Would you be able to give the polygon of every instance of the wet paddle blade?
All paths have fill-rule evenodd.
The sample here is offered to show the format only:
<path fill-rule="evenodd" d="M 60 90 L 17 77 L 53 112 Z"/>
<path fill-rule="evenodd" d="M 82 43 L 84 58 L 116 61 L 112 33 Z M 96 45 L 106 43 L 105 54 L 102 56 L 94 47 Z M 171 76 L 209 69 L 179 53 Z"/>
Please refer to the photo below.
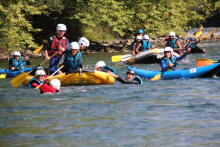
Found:
<path fill-rule="evenodd" d="M 43 47 L 43 45 L 41 46 L 33 52 L 33 54 L 38 53 L 40 50 L 41 52 L 41 50 Z"/>
<path fill-rule="evenodd" d="M 195 36 L 197 37 L 201 36 L 202 32 L 202 31 L 198 32 L 197 32 Z"/>
<path fill-rule="evenodd" d="M 121 56 L 112 56 L 112 62 L 117 62 L 122 61 Z"/>
<path fill-rule="evenodd" d="M 202 38 L 201 37 L 200 41 L 212 34 L 215 30 L 217 28 L 214 28 L 211 32 Z"/>
<path fill-rule="evenodd" d="M 2 74 L 1 73 L 0 78 L 6 78 L 6 74 Z"/>
<path fill-rule="evenodd" d="M 19 75 L 13 79 L 11 81 L 12 86 L 14 87 L 18 87 L 26 78 L 30 72 L 26 73 L 23 73 Z"/>
<path fill-rule="evenodd" d="M 150 80 L 153 81 L 158 81 L 160 79 L 161 75 L 162 74 L 159 74 L 155 76 Z"/>
<path fill-rule="evenodd" d="M 200 33 L 198 32 L 202 31 L 203 27 L 204 26 L 201 26 L 197 33 Z"/>
<path fill-rule="evenodd" d="M 210 65 L 216 62 L 209 59 L 197 59 L 196 62 L 197 63 L 197 67 L 200 67 Z"/>

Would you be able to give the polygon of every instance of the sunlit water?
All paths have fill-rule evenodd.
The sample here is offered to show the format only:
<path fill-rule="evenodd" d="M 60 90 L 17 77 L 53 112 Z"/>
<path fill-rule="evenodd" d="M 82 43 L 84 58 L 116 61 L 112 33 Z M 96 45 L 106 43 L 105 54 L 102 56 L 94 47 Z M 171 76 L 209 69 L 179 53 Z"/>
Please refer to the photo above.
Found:
<path fill-rule="evenodd" d="M 220 78 L 203 78 L 205 79 L 175 80 L 162 80 L 154 82 L 144 79 L 144 85 L 124 85 L 118 82 L 113 85 L 66 87 L 61 87 L 62 93 L 56 94 L 39 94 L 39 90 L 25 88 L 21 86 L 17 88 L 13 88 L 10 83 L 10 79 L 0 79 L 0 145 L 3 146 L 103 146 L 138 146 L 175 147 L 198 146 L 202 147 L 213 146 L 219 147 L 220 143 Z M 191 55 L 187 56 L 188 64 L 178 64 L 178 69 L 189 67 L 196 67 L 196 58 L 208 58 L 212 60 L 218 61 L 220 57 L 219 42 L 203 42 L 198 45 L 206 50 L 206 55 L 200 54 Z M 100 60 L 104 60 L 109 65 L 115 68 L 120 76 L 125 77 L 126 65 L 120 63 L 112 63 L 111 58 L 114 54 L 91 54 L 89 55 L 83 55 L 83 65 L 87 68 L 94 69 L 95 63 Z M 132 67 L 154 70 L 160 69 L 159 65 L 132 65 Z M 45 60 L 42 57 L 41 59 L 30 59 L 34 67 Z M 0 61 L 3 68 L 8 68 L 8 61 Z M 43 66 L 48 66 L 47 62 Z M 81 90 L 86 90 L 86 92 L 81 92 Z"/>

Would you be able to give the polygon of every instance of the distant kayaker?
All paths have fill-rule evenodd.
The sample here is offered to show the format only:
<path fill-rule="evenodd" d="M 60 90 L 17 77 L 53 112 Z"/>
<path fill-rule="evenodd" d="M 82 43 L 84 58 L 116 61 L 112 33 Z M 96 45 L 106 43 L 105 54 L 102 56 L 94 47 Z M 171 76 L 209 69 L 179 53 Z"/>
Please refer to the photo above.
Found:
<path fill-rule="evenodd" d="M 49 82 L 45 82 L 43 85 L 41 85 L 39 89 L 40 89 L 40 92 L 41 94 L 46 93 L 53 93 L 62 92 L 60 90 L 60 86 L 61 84 L 59 80 L 57 79 L 53 79 Z"/>
<path fill-rule="evenodd" d="M 143 38 L 144 34 L 144 31 L 141 29 L 138 30 L 138 35 L 142 36 Z"/>
<path fill-rule="evenodd" d="M 161 64 L 160 64 L 163 72 L 168 66 L 168 68 L 174 71 L 178 70 L 176 69 L 177 61 L 179 61 L 186 57 L 189 51 L 190 53 L 191 49 L 189 47 L 184 54 L 182 56 L 178 57 L 174 57 L 173 54 L 173 49 L 170 47 L 165 47 L 164 51 L 164 55 L 161 60 Z"/>
<path fill-rule="evenodd" d="M 181 53 L 182 47 L 180 41 L 179 42 L 178 38 L 175 37 L 175 33 L 174 32 L 170 32 L 169 35 L 169 39 L 167 40 L 166 47 L 171 47 L 173 50 L 181 55 L 182 55 L 182 51 Z"/>
<path fill-rule="evenodd" d="M 205 50 L 200 48 L 200 47 L 197 46 L 197 42 L 199 42 L 199 38 L 198 40 L 195 36 L 194 38 L 190 38 L 189 40 L 190 44 L 189 44 L 188 48 L 192 48 L 191 49 L 190 53 L 205 53 Z"/>
<path fill-rule="evenodd" d="M 45 78 L 49 78 L 50 77 L 46 75 L 45 71 L 40 69 L 41 70 L 37 70 L 35 73 L 35 77 L 34 77 L 31 79 L 30 80 L 28 84 L 28 87 L 32 88 L 36 88 L 38 86 L 43 83 Z"/>
<path fill-rule="evenodd" d="M 113 74 L 115 73 L 109 73 L 110 76 L 114 77 L 120 82 L 124 84 L 143 84 L 143 83 L 142 79 L 138 76 L 137 76 L 135 71 L 133 70 L 128 70 L 127 73 L 127 80 L 118 76 L 118 75 Z"/>
<path fill-rule="evenodd" d="M 24 59 L 22 58 L 20 52 L 17 51 L 13 53 L 13 57 L 11 59 L 10 57 L 9 66 L 9 70 L 12 70 L 10 69 L 18 71 L 19 70 L 26 69 L 26 65 L 31 65 L 30 60 L 29 62 L 28 57 L 24 57 Z M 17 66 L 18 65 L 20 66 Z"/>
<path fill-rule="evenodd" d="M 49 38 L 47 48 L 45 51 L 45 58 L 46 60 L 50 60 L 50 66 L 49 64 L 50 70 L 50 75 L 56 71 L 57 70 L 56 68 L 60 58 L 61 58 L 62 54 L 62 52 L 69 49 L 69 41 L 64 35 L 67 30 L 66 25 L 62 24 L 58 24 L 56 28 L 56 31 L 57 35 Z M 51 59 L 50 59 L 49 55 L 50 56 L 56 53 L 56 52 L 60 52 L 56 55 Z M 61 49 L 62 49 L 62 51 L 58 51 Z"/>
<path fill-rule="evenodd" d="M 82 63 L 82 59 L 80 49 L 79 43 L 77 42 L 72 42 L 70 45 L 70 49 L 63 52 L 62 56 L 59 61 L 57 65 L 57 69 L 61 67 L 63 64 L 64 66 L 59 72 L 59 74 L 62 74 L 63 72 L 67 72 L 71 70 L 76 70 L 80 68 L 83 68 Z"/>
<path fill-rule="evenodd" d="M 133 44 L 132 49 L 132 55 L 135 55 L 136 53 L 136 51 L 135 50 L 138 44 L 142 39 L 142 36 L 138 35 L 137 37 L 136 35 L 136 38 Z"/>
<path fill-rule="evenodd" d="M 137 45 L 135 49 L 135 53 L 140 53 L 144 51 L 146 51 L 150 49 L 151 41 L 150 43 L 149 36 L 148 35 L 144 35 L 143 38 L 143 40 L 140 40 Z"/>
<path fill-rule="evenodd" d="M 111 66 L 106 66 L 105 62 L 104 61 L 100 61 L 96 63 L 95 68 L 96 70 L 101 71 L 108 73 L 111 72 L 115 74 L 117 74 L 114 68 L 110 67 Z"/>

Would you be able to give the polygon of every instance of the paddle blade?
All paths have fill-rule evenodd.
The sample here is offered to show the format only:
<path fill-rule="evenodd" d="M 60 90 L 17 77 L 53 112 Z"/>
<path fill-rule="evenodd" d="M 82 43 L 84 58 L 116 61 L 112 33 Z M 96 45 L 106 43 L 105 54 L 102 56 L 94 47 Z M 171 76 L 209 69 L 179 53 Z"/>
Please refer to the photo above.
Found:
<path fill-rule="evenodd" d="M 196 62 L 197 63 L 197 67 L 200 67 L 210 65 L 216 62 L 209 59 L 197 59 Z"/>
<path fill-rule="evenodd" d="M 158 81 L 160 79 L 161 75 L 162 74 L 159 74 L 155 76 L 150 80 L 153 81 Z"/>
<path fill-rule="evenodd" d="M 198 37 L 202 34 L 202 31 L 198 32 L 197 32 L 195 36 Z"/>
<path fill-rule="evenodd" d="M 0 78 L 6 78 L 6 74 L 2 74 L 1 73 Z"/>
<path fill-rule="evenodd" d="M 11 83 L 13 87 L 17 87 L 25 80 L 29 73 L 23 73 L 19 75 L 10 81 L 12 82 Z"/>
<path fill-rule="evenodd" d="M 204 26 L 201 26 L 197 33 L 200 33 L 198 32 L 202 31 L 203 27 Z"/>
<path fill-rule="evenodd" d="M 34 54 L 39 52 L 43 47 L 43 45 L 41 46 L 33 52 Z"/>
<path fill-rule="evenodd" d="M 202 38 L 201 37 L 200 41 L 212 34 L 215 30 L 217 28 L 214 28 L 211 32 Z"/>
<path fill-rule="evenodd" d="M 35 88 L 35 89 L 39 89 L 42 84 L 41 84 L 36 87 Z"/>
<path fill-rule="evenodd" d="M 122 61 L 121 56 L 112 56 L 112 62 L 117 62 Z"/>

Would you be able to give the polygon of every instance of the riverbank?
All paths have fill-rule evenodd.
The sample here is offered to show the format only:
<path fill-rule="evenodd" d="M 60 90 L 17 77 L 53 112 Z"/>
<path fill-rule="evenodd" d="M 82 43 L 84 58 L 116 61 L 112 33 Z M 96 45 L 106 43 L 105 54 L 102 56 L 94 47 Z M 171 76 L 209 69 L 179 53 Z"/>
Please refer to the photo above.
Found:
<path fill-rule="evenodd" d="M 89 54 L 108 53 L 127 52 L 127 53 L 131 52 L 132 48 L 132 44 L 134 40 L 135 39 L 118 39 L 120 40 L 110 41 L 105 41 L 97 42 L 91 41 L 90 44 L 89 48 L 85 49 L 87 50 L 82 51 L 83 54 Z M 168 36 L 162 36 L 158 38 L 150 38 L 152 48 L 164 47 L 166 42 L 163 40 Z M 13 53 L 14 52 L 4 52 L 0 51 L 0 60 L 9 60 L 11 57 Z M 184 45 L 187 38 L 192 38 L 195 36 L 193 34 L 187 33 L 187 35 L 185 36 L 180 35 L 180 36 L 177 35 L 182 45 Z M 44 41 L 44 48 L 38 53 L 32 55 L 31 57 L 33 58 L 37 58 L 44 57 L 45 55 L 44 50 L 47 44 L 47 41 Z M 214 33 L 203 40 L 206 40 L 215 41 L 220 40 L 220 35 Z M 20 51 L 22 56 L 27 56 L 31 54 L 33 52 L 30 50 L 25 50 L 21 48 L 18 48 L 17 51 Z M 205 36 L 207 34 L 203 34 L 199 37 L 201 38 Z"/>

